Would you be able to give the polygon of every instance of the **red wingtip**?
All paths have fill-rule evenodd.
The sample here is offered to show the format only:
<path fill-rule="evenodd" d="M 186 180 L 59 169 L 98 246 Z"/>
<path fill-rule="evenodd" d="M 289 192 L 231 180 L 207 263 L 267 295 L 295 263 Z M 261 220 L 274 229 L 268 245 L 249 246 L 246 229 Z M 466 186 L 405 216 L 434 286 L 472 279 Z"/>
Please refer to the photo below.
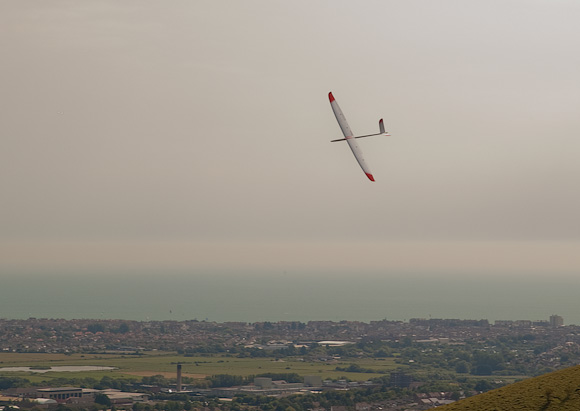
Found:
<path fill-rule="evenodd" d="M 329 92 L 329 98 L 330 102 L 333 102 L 335 100 L 332 94 L 332 92 Z"/>
<path fill-rule="evenodd" d="M 365 173 L 366 175 L 369 179 L 370 180 L 374 182 L 375 181 L 373 175 L 369 173 Z"/>

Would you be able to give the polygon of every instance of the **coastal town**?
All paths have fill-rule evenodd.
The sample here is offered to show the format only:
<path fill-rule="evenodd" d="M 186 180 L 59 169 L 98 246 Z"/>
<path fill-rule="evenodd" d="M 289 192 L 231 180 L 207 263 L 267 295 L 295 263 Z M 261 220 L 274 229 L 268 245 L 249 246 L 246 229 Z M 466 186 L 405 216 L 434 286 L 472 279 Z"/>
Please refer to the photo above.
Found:
<path fill-rule="evenodd" d="M 291 398 L 313 398 L 305 409 L 332 409 L 332 395 L 347 395 L 358 398 L 359 409 L 425 410 L 501 386 L 513 381 L 580 364 L 580 326 L 564 325 L 562 317 L 553 314 L 546 320 L 495 321 L 492 325 L 488 320 L 430 319 L 415 318 L 408 321 L 372 321 L 368 323 L 353 321 L 265 322 L 249 323 L 235 322 L 221 323 L 202 321 L 159 321 L 145 322 L 122 320 L 0 319 L 0 355 L 35 353 L 71 356 L 95 354 L 139 357 L 152 352 L 172 353 L 180 358 L 174 377 L 147 377 L 127 383 L 113 383 L 111 378 L 94 382 L 81 381 L 82 388 L 73 386 L 76 380 L 59 387 L 23 383 L 24 379 L 10 378 L 0 362 L 0 380 L 5 403 L 9 404 L 15 397 L 39 400 L 47 406 L 56 404 L 83 407 L 105 397 L 115 406 L 135 409 L 176 399 L 190 403 L 190 409 L 204 408 L 199 405 L 222 398 L 213 409 L 244 409 L 243 402 L 250 408 L 261 396 L 289 402 Z M 286 374 L 265 374 L 248 377 L 220 375 L 218 369 L 196 379 L 181 376 L 181 363 L 199 357 L 214 358 L 222 362 L 235 358 L 256 359 L 265 358 L 288 363 L 322 364 L 334 375 L 298 375 L 288 365 Z M 371 360 L 378 364 L 394 364 L 392 369 L 367 366 Z M 302 408 L 294 402 L 293 409 Z"/>
<path fill-rule="evenodd" d="M 129 351 L 158 350 L 184 352 L 222 352 L 256 348 L 260 350 L 271 351 L 287 348 L 306 347 L 326 341 L 347 341 L 355 343 L 364 341 L 400 342 L 405 341 L 419 344 L 438 343 L 451 344 L 480 343 L 484 344 L 493 340 L 511 338 L 540 342 L 548 348 L 545 353 L 572 352 L 580 343 L 580 326 L 572 325 L 564 326 L 562 317 L 553 314 L 548 320 L 495 321 L 493 325 L 487 320 L 433 319 L 412 319 L 407 322 L 386 320 L 366 322 L 351 321 L 267 322 L 246 323 L 242 322 L 170 321 L 156 321 L 146 322 L 122 320 L 97 320 L 83 319 L 75 320 L 53 319 L 0 319 L 0 352 L 74 353 L 112 350 Z M 552 362 L 553 356 L 548 355 L 548 362 Z"/>

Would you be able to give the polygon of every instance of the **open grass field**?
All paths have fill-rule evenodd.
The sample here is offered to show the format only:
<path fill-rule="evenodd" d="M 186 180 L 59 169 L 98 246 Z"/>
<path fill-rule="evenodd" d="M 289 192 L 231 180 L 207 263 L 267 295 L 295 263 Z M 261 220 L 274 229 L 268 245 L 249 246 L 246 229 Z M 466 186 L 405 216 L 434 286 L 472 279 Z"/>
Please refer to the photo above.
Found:
<path fill-rule="evenodd" d="M 361 359 L 327 362 L 311 362 L 294 359 L 276 360 L 272 358 L 240 358 L 217 355 L 200 357 L 187 357 L 171 352 L 148 352 L 141 356 L 113 354 L 75 354 L 71 355 L 55 354 L 0 353 L 0 376 L 15 376 L 27 378 L 32 382 L 50 381 L 55 378 L 83 378 L 88 377 L 99 379 L 106 375 L 113 378 L 132 378 L 139 379 L 143 376 L 160 374 L 175 379 L 177 363 L 181 363 L 183 375 L 195 378 L 203 378 L 208 375 L 227 374 L 245 376 L 266 373 L 296 373 L 300 375 L 320 375 L 324 379 L 347 377 L 352 380 L 366 380 L 372 377 L 380 376 L 382 371 L 388 373 L 399 366 L 391 359 Z M 87 365 L 116 367 L 112 371 L 54 372 L 39 373 L 27 372 L 2 372 L 3 367 L 33 366 L 35 367 L 60 366 L 65 365 Z M 336 371 L 336 366 L 345 368 L 352 364 L 376 371 L 375 373 L 357 373 Z"/>

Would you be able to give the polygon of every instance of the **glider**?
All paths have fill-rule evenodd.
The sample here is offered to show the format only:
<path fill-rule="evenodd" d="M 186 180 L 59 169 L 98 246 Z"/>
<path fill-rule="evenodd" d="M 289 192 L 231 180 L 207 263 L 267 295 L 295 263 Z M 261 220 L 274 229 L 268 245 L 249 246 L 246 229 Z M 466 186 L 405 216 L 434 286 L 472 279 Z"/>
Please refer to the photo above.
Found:
<path fill-rule="evenodd" d="M 361 151 L 355 139 L 366 137 L 382 135 L 387 136 L 391 136 L 385 131 L 383 119 L 379 119 L 379 133 L 359 136 L 354 136 L 338 104 L 334 98 L 332 92 L 330 92 L 329 97 L 330 103 L 337 120 L 345 138 L 333 140 L 331 142 L 346 141 L 351 149 L 357 161 L 366 175 L 371 181 L 375 181 L 373 176 L 369 169 L 369 168 L 365 161 Z"/>

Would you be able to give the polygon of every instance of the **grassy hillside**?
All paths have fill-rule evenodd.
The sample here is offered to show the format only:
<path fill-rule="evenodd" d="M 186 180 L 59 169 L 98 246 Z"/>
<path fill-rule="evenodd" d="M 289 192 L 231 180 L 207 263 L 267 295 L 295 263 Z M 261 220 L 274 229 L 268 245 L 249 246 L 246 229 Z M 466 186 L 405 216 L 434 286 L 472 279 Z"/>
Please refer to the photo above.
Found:
<path fill-rule="evenodd" d="M 516 383 L 445 406 L 436 409 L 443 411 L 512 411 L 523 410 L 546 411 L 580 411 L 580 366 L 575 366 Z"/>

